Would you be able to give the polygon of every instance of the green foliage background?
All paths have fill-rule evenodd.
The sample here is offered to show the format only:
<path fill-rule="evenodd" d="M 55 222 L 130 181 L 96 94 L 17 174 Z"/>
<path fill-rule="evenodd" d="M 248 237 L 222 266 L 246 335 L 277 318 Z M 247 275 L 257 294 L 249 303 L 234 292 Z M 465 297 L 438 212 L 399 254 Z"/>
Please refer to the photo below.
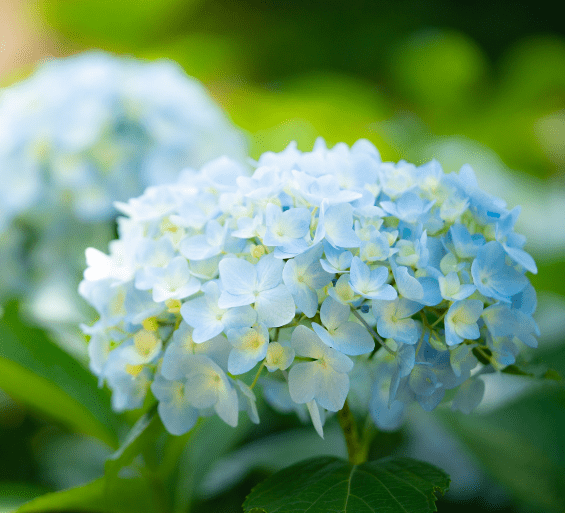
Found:
<path fill-rule="evenodd" d="M 463 3 L 448 0 L 416 1 L 355 1 L 163 0 L 81 0 L 32 0 L 22 3 L 22 13 L 40 29 L 48 27 L 52 44 L 61 56 L 93 48 L 149 59 L 166 58 L 177 60 L 189 74 L 201 80 L 233 120 L 248 134 L 252 158 L 267 150 L 280 151 L 293 139 L 302 150 L 309 150 L 320 135 L 331 145 L 365 137 L 376 144 L 385 160 L 405 159 L 419 164 L 436 157 L 448 172 L 466 162 L 473 163 L 482 187 L 507 200 L 510 207 L 522 203 L 521 229 L 530 239 L 527 248 L 538 262 L 539 274 L 530 278 L 539 294 L 538 320 L 543 334 L 539 349 L 529 355 L 532 363 L 547 364 L 565 376 L 565 173 L 565 37 L 561 18 L 538 2 Z M 118 417 L 109 412 L 108 397 L 81 366 L 21 320 L 9 305 L 0 326 L 0 385 L 13 398 L 0 394 L 0 511 L 8 511 L 36 495 L 84 483 L 101 475 L 104 460 L 140 413 Z M 485 479 L 454 482 L 468 502 L 460 503 L 454 494 L 439 502 L 439 511 L 563 512 L 565 508 L 565 452 L 562 440 L 565 423 L 565 391 L 560 383 L 534 386 L 528 377 L 508 376 L 510 385 L 526 391 L 492 411 L 467 417 L 443 411 L 430 415 L 433 425 L 457 437 L 460 450 L 441 455 L 443 439 L 419 435 L 419 457 L 441 466 L 448 460 L 454 469 L 470 464 L 485 471 Z M 116 511 L 151 510 L 152 502 L 163 505 L 159 495 L 172 497 L 171 509 L 186 511 L 195 490 L 209 490 L 192 501 L 192 511 L 238 511 L 251 487 L 272 472 L 296 461 L 288 453 L 343 455 L 343 445 L 330 424 L 324 443 L 305 431 L 295 419 L 277 415 L 263 406 L 261 426 L 242 425 L 236 431 L 211 421 L 185 449 L 186 440 L 160 435 L 156 447 L 145 449 L 142 466 L 130 462 L 131 497 L 121 497 Z M 373 448 L 373 457 L 387 456 L 395 447 L 405 451 L 417 429 L 408 427 L 394 435 L 381 434 Z M 107 510 L 97 498 L 105 483 L 94 481 L 78 510 Z M 24 76 L 34 68 L 28 64 L 0 78 L 2 86 Z M 217 472 L 222 464 L 237 469 L 230 475 Z M 155 497 L 146 491 L 161 478 Z M 425 416 L 417 415 L 417 423 L 429 422 Z M 221 495 L 210 493 L 222 485 Z"/>

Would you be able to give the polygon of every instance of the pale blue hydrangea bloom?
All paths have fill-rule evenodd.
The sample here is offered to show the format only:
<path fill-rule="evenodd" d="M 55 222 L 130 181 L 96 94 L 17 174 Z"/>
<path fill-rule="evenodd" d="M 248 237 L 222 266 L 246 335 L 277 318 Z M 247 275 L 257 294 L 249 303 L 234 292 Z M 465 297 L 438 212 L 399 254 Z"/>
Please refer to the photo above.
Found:
<path fill-rule="evenodd" d="M 320 262 L 325 271 L 329 273 L 342 273 L 349 270 L 353 257 L 352 253 L 347 250 L 337 250 L 332 245 L 325 241 L 324 242 L 324 248 L 325 258 L 320 259 Z"/>
<path fill-rule="evenodd" d="M 234 427 L 238 424 L 239 405 L 237 392 L 230 379 L 222 369 L 206 355 L 196 355 L 187 361 L 183 371 L 186 382 L 185 393 L 188 397 L 188 402 L 197 409 L 204 410 L 212 408 L 224 422 Z"/>
<path fill-rule="evenodd" d="M 318 310 L 318 291 L 330 283 L 334 275 L 323 269 L 321 257 L 323 253 L 323 249 L 320 243 L 305 252 L 298 255 L 294 258 L 288 259 L 283 269 L 282 275 L 284 283 L 292 295 L 297 308 L 303 312 L 307 317 L 312 318 Z"/>
<path fill-rule="evenodd" d="M 181 322 L 179 326 L 174 332 L 170 341 L 163 355 L 160 371 L 163 376 L 168 379 L 175 379 L 174 376 L 182 376 L 187 362 L 193 355 L 204 354 L 217 364 L 223 368 L 227 366 L 228 357 L 231 347 L 225 336 L 216 336 L 204 342 L 198 343 L 194 340 L 194 331 L 186 322 Z"/>
<path fill-rule="evenodd" d="M 405 163 L 382 163 L 377 150 L 364 140 L 349 148 L 341 143 L 330 149 L 319 139 L 312 152 L 302 153 L 292 144 L 280 154 L 264 153 L 249 176 L 240 165 L 226 158 L 216 159 L 197 172 L 187 172 L 173 185 L 150 188 L 144 195 L 117 206 L 127 216 L 119 220 L 120 239 L 111 245 L 109 256 L 90 249 L 81 294 L 99 311 L 101 319 L 90 329 L 92 370 L 115 391 L 115 407 L 125 408 L 137 406 L 151 382 L 163 422 L 172 434 L 187 431 L 199 416 L 217 414 L 230 425 L 237 425 L 239 412 L 244 410 L 257 423 L 256 395 L 259 388 L 271 406 L 309 418 L 322 437 L 326 413 L 341 410 L 348 396 L 356 413 L 368 415 L 381 430 L 395 430 L 401 425 L 408 404 L 415 402 L 428 412 L 438 405 L 452 388 L 451 408 L 468 413 L 480 402 L 485 387 L 479 376 L 514 363 L 523 346 L 536 347 L 539 330 L 533 318 L 537 297 L 525 273 L 536 271 L 524 250 L 524 240 L 513 232 L 517 210 L 507 211 L 503 202 L 479 190 L 470 168 L 446 175 L 436 161 L 420 167 Z"/>
<path fill-rule="evenodd" d="M 311 323 L 313 330 L 324 343 L 330 347 L 335 348 L 342 353 L 348 355 L 356 355 L 365 354 L 371 351 L 374 347 L 374 340 L 366 328 L 357 322 L 353 322 L 349 321 L 351 313 L 350 307 L 334 300 L 332 297 L 327 297 L 322 304 L 320 308 L 320 318 L 323 326 L 315 322 Z"/>
<path fill-rule="evenodd" d="M 349 388 L 349 379 L 347 373 L 353 366 L 353 362 L 340 352 L 324 344 L 318 335 L 304 326 L 297 326 L 293 333 L 292 346 L 298 355 L 314 359 L 313 361 L 296 363 L 289 372 L 289 389 L 292 399 L 298 403 L 306 403 L 314 399 L 322 407 L 332 411 L 338 411 L 343 407 Z"/>
<path fill-rule="evenodd" d="M 223 308 L 229 308 L 253 304 L 258 316 L 258 321 L 263 323 L 269 327 L 278 327 L 283 326 L 295 317 L 295 305 L 291 294 L 287 287 L 281 283 L 284 260 L 275 259 L 272 254 L 263 256 L 255 266 L 246 260 L 238 258 L 226 258 L 220 262 L 218 268 L 223 289 L 218 301 L 218 307 Z"/>
<path fill-rule="evenodd" d="M 278 342 L 273 342 L 268 345 L 265 360 L 265 367 L 271 372 L 278 370 L 286 370 L 293 362 L 295 355 L 295 350 L 291 347 L 282 344 Z"/>
<path fill-rule="evenodd" d="M 465 373 L 470 373 L 470 371 L 476 367 L 478 362 L 476 357 L 473 355 L 472 351 L 478 344 L 461 344 L 450 347 L 450 361 L 453 372 L 458 377 Z"/>
<path fill-rule="evenodd" d="M 391 215 L 402 221 L 412 224 L 417 223 L 432 208 L 434 201 L 428 202 L 424 200 L 414 190 L 408 190 L 393 202 L 391 201 L 384 201 L 380 203 L 382 208 Z"/>
<path fill-rule="evenodd" d="M 503 247 L 497 241 L 490 241 L 481 247 L 472 263 L 471 270 L 474 282 L 479 292 L 485 296 L 494 298 L 498 300 L 510 302 L 512 297 L 520 292 L 527 285 L 527 278 L 513 267 L 506 264 L 505 259 L 505 253 Z"/>
<path fill-rule="evenodd" d="M 483 310 L 483 303 L 479 300 L 461 300 L 452 303 L 445 317 L 445 336 L 447 345 L 452 346 L 462 342 L 466 339 L 471 340 L 479 339 L 480 334 L 477 322 Z"/>
<path fill-rule="evenodd" d="M 348 248 L 359 247 L 361 242 L 353 228 L 353 208 L 350 203 L 342 203 L 329 206 L 329 199 L 324 199 L 320 207 L 320 212 L 314 242 L 318 242 L 324 239 L 328 242 L 335 248 Z"/>
<path fill-rule="evenodd" d="M 368 405 L 368 409 L 372 419 L 378 429 L 387 432 L 397 430 L 402 424 L 406 407 L 405 402 L 396 398 L 391 400 L 391 396 L 390 391 L 392 387 L 393 379 L 391 365 L 386 362 L 382 362 L 372 373 L 376 376 L 372 382 L 370 399 Z"/>
<path fill-rule="evenodd" d="M 476 289 L 475 285 L 471 284 L 461 284 L 460 279 L 457 272 L 450 272 L 445 276 L 439 275 L 438 280 L 441 296 L 445 299 L 452 301 L 462 300 L 468 298 Z"/>
<path fill-rule="evenodd" d="M 189 77 L 172 60 L 145 61 L 94 51 L 46 61 L 27 79 L 0 90 L 0 179 L 3 185 L 0 191 L 0 255 L 17 265 L 18 279 L 12 280 L 0 270 L 0 291 L 7 293 L 12 285 L 22 293 L 22 284 L 36 289 L 36 282 L 48 282 L 49 276 L 41 270 L 57 268 L 62 288 L 68 282 L 75 289 L 77 272 L 84 264 L 82 252 L 86 245 L 104 245 L 112 236 L 112 221 L 117 214 L 113 201 L 125 201 L 142 193 L 148 186 L 173 182 L 184 167 L 199 168 L 212 159 L 225 154 L 239 161 L 246 158 L 246 145 L 243 135 L 234 127 L 198 81 Z M 33 252 L 26 249 L 30 240 L 34 241 Z"/>
<path fill-rule="evenodd" d="M 180 255 L 171 259 L 169 263 L 164 267 L 160 268 L 156 267 L 146 270 L 142 270 L 136 277 L 136 287 L 141 290 L 145 290 L 152 289 L 152 293 L 153 301 L 158 303 L 170 299 L 182 299 L 191 296 L 200 290 L 200 281 L 191 274 L 187 260 Z"/>
<path fill-rule="evenodd" d="M 368 299 L 379 300 L 387 300 L 391 301 L 397 298 L 397 291 L 390 285 L 386 283 L 389 276 L 389 269 L 384 266 L 378 266 L 370 269 L 368 265 L 361 261 L 360 257 L 353 257 L 350 270 L 350 286 L 356 293 Z"/>
<path fill-rule="evenodd" d="M 112 406 L 117 411 L 121 411 L 129 409 L 135 409 L 141 407 L 145 399 L 148 390 L 151 385 L 152 379 L 152 373 L 149 367 L 133 365 L 127 360 L 127 353 L 133 344 L 127 342 L 108 354 L 108 358 L 105 364 L 101 378 L 107 381 L 108 385 L 113 390 L 112 399 Z"/>
<path fill-rule="evenodd" d="M 249 306 L 244 306 L 225 309 L 219 307 L 218 302 L 220 295 L 220 289 L 217 281 L 209 281 L 202 288 L 204 295 L 188 301 L 184 303 L 180 309 L 180 313 L 185 321 L 194 328 L 193 338 L 196 343 L 201 343 L 211 339 L 223 332 L 227 333 L 230 329 L 250 326 L 256 323 L 257 315 L 255 310 Z"/>
<path fill-rule="evenodd" d="M 393 301 L 378 300 L 372 301 L 372 309 L 376 322 L 377 330 L 380 335 L 385 338 L 392 338 L 398 342 L 409 344 L 416 344 L 421 330 L 421 325 L 411 317 L 423 308 L 422 304 L 411 301 L 403 297 L 404 298 L 397 298 Z"/>
<path fill-rule="evenodd" d="M 310 231 L 310 226 L 311 216 L 309 210 L 305 208 L 295 208 L 284 211 L 279 206 L 269 203 L 266 207 L 266 231 L 263 237 L 263 243 L 268 246 L 280 247 L 284 253 L 301 252 L 308 246 L 305 238 Z"/>
<path fill-rule="evenodd" d="M 215 256 L 219 254 L 223 251 L 227 235 L 227 226 L 222 227 L 217 221 L 212 219 L 206 223 L 204 234 L 196 235 L 183 240 L 180 247 L 180 251 L 185 258 L 191 260 L 204 260 Z"/>
<path fill-rule="evenodd" d="M 251 327 L 238 328 L 230 329 L 227 333 L 228 340 L 233 347 L 230 353 L 228 361 L 228 371 L 232 374 L 242 374 L 250 370 L 259 362 L 266 358 L 269 344 L 269 335 L 266 327 L 263 323 L 259 323 Z"/>
<path fill-rule="evenodd" d="M 191 404 L 190 397 L 186 392 L 187 383 L 182 374 L 167 379 L 158 373 L 151 385 L 151 391 L 158 400 L 158 412 L 166 429 L 173 435 L 180 435 L 190 430 L 196 423 L 199 417 L 199 410 Z"/>

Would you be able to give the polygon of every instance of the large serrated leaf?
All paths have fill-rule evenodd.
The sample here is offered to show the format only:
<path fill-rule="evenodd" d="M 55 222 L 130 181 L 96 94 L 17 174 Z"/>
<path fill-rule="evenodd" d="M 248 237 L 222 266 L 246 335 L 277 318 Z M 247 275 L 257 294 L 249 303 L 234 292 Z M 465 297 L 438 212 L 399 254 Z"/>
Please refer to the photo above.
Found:
<path fill-rule="evenodd" d="M 436 511 L 435 504 L 436 499 L 435 492 L 444 493 L 449 486 L 449 478 L 445 472 L 429 464 L 406 458 L 390 458 L 354 465 L 335 457 L 320 457 L 301 462 L 276 473 L 253 489 L 243 505 L 245 513 L 260 511 L 268 513 L 424 513 Z"/>
<path fill-rule="evenodd" d="M 42 330 L 28 326 L 20 320 L 15 303 L 9 303 L 0 322 L 0 387 L 16 399 L 60 422 L 75 431 L 96 437 L 113 447 L 117 445 L 116 432 L 119 422 L 110 405 L 109 393 L 98 388 L 96 378 L 76 360 L 52 342 Z"/>

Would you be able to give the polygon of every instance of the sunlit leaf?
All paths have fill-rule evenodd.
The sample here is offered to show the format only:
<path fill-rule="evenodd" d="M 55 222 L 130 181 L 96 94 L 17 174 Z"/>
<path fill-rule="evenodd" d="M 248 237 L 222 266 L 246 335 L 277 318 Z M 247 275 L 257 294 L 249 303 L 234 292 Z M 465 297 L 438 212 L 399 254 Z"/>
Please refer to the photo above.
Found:
<path fill-rule="evenodd" d="M 154 44 L 156 40 L 167 38 L 177 25 L 179 18 L 187 16 L 200 0 L 183 1 L 175 0 L 166 0 L 143 2 L 132 0 L 122 0 L 118 2 L 110 0 L 83 0 L 79 2 L 69 2 L 65 0 L 46 1 L 42 0 L 35 6 L 48 22 L 67 36 L 69 40 L 78 39 L 83 46 L 88 41 L 96 47 L 108 46 L 115 51 L 117 45 L 124 50 Z"/>
<path fill-rule="evenodd" d="M 374 130 L 373 125 L 377 120 L 386 118 L 390 115 L 388 106 L 382 97 L 370 83 L 340 74 L 330 73 L 312 73 L 289 81 L 279 85 L 275 91 L 248 85 L 229 91 L 229 97 L 224 100 L 219 98 L 236 124 L 252 133 L 250 153 L 254 159 L 266 151 L 281 151 L 292 141 L 297 141 L 299 149 L 310 152 L 318 135 L 324 137 L 330 147 L 340 141 L 352 145 L 358 138 L 366 138 L 375 143 L 384 157 L 387 150 L 385 143 Z"/>
<path fill-rule="evenodd" d="M 418 107 L 431 108 L 436 111 L 459 110 L 474 99 L 478 86 L 484 83 L 486 60 L 480 47 L 466 34 L 453 31 L 442 31 L 435 29 L 425 29 L 413 34 L 400 44 L 398 48 L 391 56 L 391 68 L 399 90 L 416 103 Z"/>

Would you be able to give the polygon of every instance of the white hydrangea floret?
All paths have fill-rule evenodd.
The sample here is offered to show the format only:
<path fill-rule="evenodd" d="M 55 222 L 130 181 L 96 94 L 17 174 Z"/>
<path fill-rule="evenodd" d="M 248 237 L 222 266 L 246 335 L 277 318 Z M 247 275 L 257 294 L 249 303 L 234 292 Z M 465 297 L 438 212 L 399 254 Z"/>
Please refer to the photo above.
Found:
<path fill-rule="evenodd" d="M 322 341 L 314 332 L 303 326 L 299 326 L 293 331 L 292 346 L 298 355 L 315 359 L 311 362 L 300 362 L 294 365 L 289 373 L 289 389 L 292 399 L 298 403 L 306 403 L 314 399 L 322 407 L 332 411 L 338 411 L 343 407 L 349 388 L 349 379 L 347 373 L 353 366 L 353 362 L 346 356 L 336 350 L 325 345 Z"/>
<path fill-rule="evenodd" d="M 291 294 L 283 283 L 281 284 L 284 262 L 270 254 L 262 257 L 255 266 L 246 260 L 239 258 L 228 258 L 221 261 L 219 265 L 219 271 L 223 289 L 218 302 L 219 308 L 228 308 L 253 304 L 258 316 L 258 321 L 269 327 L 275 327 L 282 326 L 289 322 L 295 316 L 295 305 Z"/>

